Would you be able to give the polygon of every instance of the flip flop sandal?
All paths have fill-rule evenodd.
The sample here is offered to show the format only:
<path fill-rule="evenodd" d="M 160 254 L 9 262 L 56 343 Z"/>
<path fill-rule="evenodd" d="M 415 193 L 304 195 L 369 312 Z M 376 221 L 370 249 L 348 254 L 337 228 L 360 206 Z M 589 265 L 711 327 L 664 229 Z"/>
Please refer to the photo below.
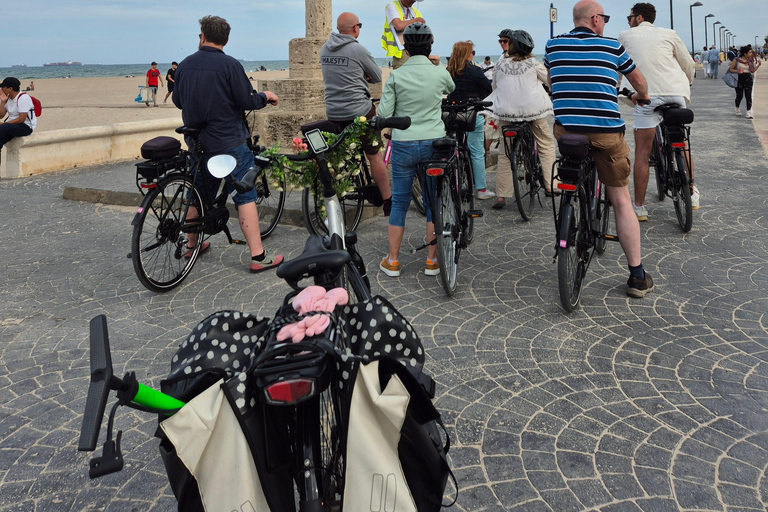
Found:
<path fill-rule="evenodd" d="M 493 209 L 499 210 L 504 208 L 506 204 L 505 199 L 502 197 L 498 197 L 492 206 Z"/>
<path fill-rule="evenodd" d="M 207 252 L 210 248 L 210 243 L 209 241 L 205 241 L 202 246 L 199 252 L 198 256 L 199 256 Z M 193 250 L 188 247 L 187 246 L 188 251 L 183 254 L 185 255 L 183 255 L 185 259 L 190 259 L 192 255 L 193 251 Z"/>

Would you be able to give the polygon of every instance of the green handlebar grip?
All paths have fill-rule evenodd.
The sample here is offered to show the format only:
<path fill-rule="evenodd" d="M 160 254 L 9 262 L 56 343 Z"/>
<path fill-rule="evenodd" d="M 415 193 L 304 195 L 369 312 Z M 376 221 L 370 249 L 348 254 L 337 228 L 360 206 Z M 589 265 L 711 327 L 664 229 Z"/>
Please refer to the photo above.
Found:
<path fill-rule="evenodd" d="M 185 404 L 185 403 L 170 396 L 139 383 L 136 395 L 131 401 L 154 409 L 171 410 L 181 409 Z"/>

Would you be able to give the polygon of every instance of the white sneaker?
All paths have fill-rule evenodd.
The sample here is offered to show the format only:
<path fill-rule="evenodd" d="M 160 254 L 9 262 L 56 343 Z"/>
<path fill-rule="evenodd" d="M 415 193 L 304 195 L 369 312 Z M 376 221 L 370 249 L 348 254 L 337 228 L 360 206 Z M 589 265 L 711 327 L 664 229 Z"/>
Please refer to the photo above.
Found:
<path fill-rule="evenodd" d="M 736 114 L 737 116 L 741 116 L 741 111 L 739 107 L 736 107 L 735 110 L 736 110 Z"/>
<path fill-rule="evenodd" d="M 699 209 L 700 205 L 700 196 L 698 188 L 694 185 L 693 188 L 693 193 L 691 197 L 692 210 L 696 210 Z"/>
<path fill-rule="evenodd" d="M 753 119 L 753 115 L 751 110 L 747 110 L 746 115 L 746 119 Z"/>
<path fill-rule="evenodd" d="M 476 195 L 477 199 L 482 200 L 489 199 L 495 197 L 495 193 L 493 191 L 486 189 L 482 190 L 477 190 Z"/>
<path fill-rule="evenodd" d="M 638 221 L 642 222 L 647 221 L 648 217 L 647 216 L 647 211 L 644 205 L 639 207 L 633 204 L 633 209 L 637 217 Z"/>

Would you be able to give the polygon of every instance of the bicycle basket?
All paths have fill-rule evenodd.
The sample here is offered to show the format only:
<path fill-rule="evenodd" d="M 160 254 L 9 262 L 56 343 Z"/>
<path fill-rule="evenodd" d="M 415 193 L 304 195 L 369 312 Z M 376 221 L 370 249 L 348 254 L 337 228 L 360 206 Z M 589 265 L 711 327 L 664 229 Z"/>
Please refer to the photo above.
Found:
<path fill-rule="evenodd" d="M 475 130 L 477 111 L 471 108 L 467 110 L 460 110 L 456 111 L 455 118 L 451 119 L 450 109 L 442 111 L 442 119 L 445 125 L 447 131 L 451 132 L 455 131 L 466 132 L 472 132 Z"/>
<path fill-rule="evenodd" d="M 694 113 L 691 109 L 683 108 L 674 108 L 666 111 L 664 115 L 664 123 L 668 126 L 679 126 L 692 123 L 694 119 Z"/>

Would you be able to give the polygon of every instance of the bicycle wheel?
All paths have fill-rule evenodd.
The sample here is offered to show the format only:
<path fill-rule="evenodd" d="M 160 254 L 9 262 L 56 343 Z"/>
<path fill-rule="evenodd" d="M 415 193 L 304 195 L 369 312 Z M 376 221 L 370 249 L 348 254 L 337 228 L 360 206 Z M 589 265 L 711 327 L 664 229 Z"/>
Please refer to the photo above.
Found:
<path fill-rule="evenodd" d="M 339 510 L 343 496 L 345 468 L 342 441 L 345 437 L 342 432 L 344 423 L 341 417 L 341 407 L 336 384 L 332 383 L 319 397 L 320 408 L 319 413 L 320 445 L 321 467 L 323 471 L 322 476 L 322 484 L 324 503 L 329 506 L 329 510 Z"/>
<path fill-rule="evenodd" d="M 257 195 L 256 203 L 260 229 L 261 239 L 266 239 L 274 230 L 278 224 L 285 206 L 286 182 L 284 178 L 277 183 L 269 184 L 266 174 L 264 172 L 255 183 Z"/>
<path fill-rule="evenodd" d="M 426 209 L 423 202 L 422 193 L 422 188 L 421 183 L 418 177 L 419 176 L 415 176 L 413 181 L 412 190 L 412 197 L 413 203 L 415 207 L 419 213 L 426 216 Z"/>
<path fill-rule="evenodd" d="M 310 187 L 306 187 L 302 192 L 302 211 L 305 226 L 310 234 L 317 234 L 322 236 L 328 234 L 328 230 L 325 221 L 325 210 L 323 198 L 322 185 L 317 181 Z M 362 216 L 364 200 L 363 195 L 356 190 L 363 186 L 361 175 L 355 176 L 355 185 L 356 191 L 339 198 L 345 220 L 345 225 L 347 230 L 355 230 L 359 224 Z"/>
<path fill-rule="evenodd" d="M 578 306 L 582 289 L 582 285 L 586 272 L 589 259 L 587 224 L 584 212 L 587 204 L 583 187 L 580 187 L 577 193 L 572 198 L 569 204 L 561 204 L 561 215 L 565 215 L 568 223 L 568 229 L 565 247 L 561 244 L 558 248 L 558 279 L 560 299 L 564 309 L 568 312 L 574 311 Z"/>
<path fill-rule="evenodd" d="M 680 227 L 685 233 L 689 232 L 692 226 L 692 208 L 690 186 L 688 176 L 688 166 L 681 151 L 676 150 L 674 159 L 670 170 L 672 177 L 674 193 L 673 199 L 675 210 Z"/>
<path fill-rule="evenodd" d="M 465 154 L 461 162 L 461 171 L 459 174 L 459 190 L 461 202 L 462 226 L 466 217 L 466 226 L 464 229 L 464 241 L 467 246 L 472 242 L 474 234 L 474 218 L 469 215 L 469 212 L 475 209 L 475 192 L 473 172 L 469 155 Z"/>
<path fill-rule="evenodd" d="M 604 184 L 601 182 L 599 186 L 598 202 L 597 209 L 596 219 L 599 229 L 595 247 L 596 252 L 600 255 L 605 252 L 607 241 L 602 237 L 607 234 L 609 225 L 611 205 L 607 195 L 607 190 Z"/>
<path fill-rule="evenodd" d="M 433 219 L 435 227 L 435 233 L 437 241 L 437 252 L 441 282 L 447 295 L 452 297 L 455 292 L 457 283 L 457 263 L 460 249 L 458 244 L 460 231 L 459 218 L 459 206 L 456 200 L 456 192 L 454 188 L 455 177 L 453 173 L 457 171 L 453 169 L 442 176 L 437 185 L 437 193 L 434 199 Z"/>
<path fill-rule="evenodd" d="M 182 282 L 191 270 L 195 263 L 203 243 L 202 233 L 198 234 L 196 242 L 189 258 L 184 258 L 184 253 L 188 251 L 185 224 L 185 205 L 189 202 L 197 206 L 199 215 L 204 215 L 204 205 L 199 190 L 187 176 L 176 175 L 165 179 L 146 195 L 137 222 L 134 227 L 132 238 L 131 251 L 134 269 L 140 281 L 147 289 L 157 292 L 165 292 L 171 290 Z"/>
<path fill-rule="evenodd" d="M 653 143 L 651 158 L 654 167 L 657 190 L 659 201 L 663 201 L 666 197 L 665 160 L 659 141 L 661 138 L 661 133 L 660 128 L 657 127 L 657 131 Z"/>
<path fill-rule="evenodd" d="M 512 166 L 512 170 L 515 199 L 522 218 L 527 221 L 531 219 L 535 200 L 535 188 L 532 170 L 528 156 L 528 149 L 519 137 L 514 140 Z"/>

